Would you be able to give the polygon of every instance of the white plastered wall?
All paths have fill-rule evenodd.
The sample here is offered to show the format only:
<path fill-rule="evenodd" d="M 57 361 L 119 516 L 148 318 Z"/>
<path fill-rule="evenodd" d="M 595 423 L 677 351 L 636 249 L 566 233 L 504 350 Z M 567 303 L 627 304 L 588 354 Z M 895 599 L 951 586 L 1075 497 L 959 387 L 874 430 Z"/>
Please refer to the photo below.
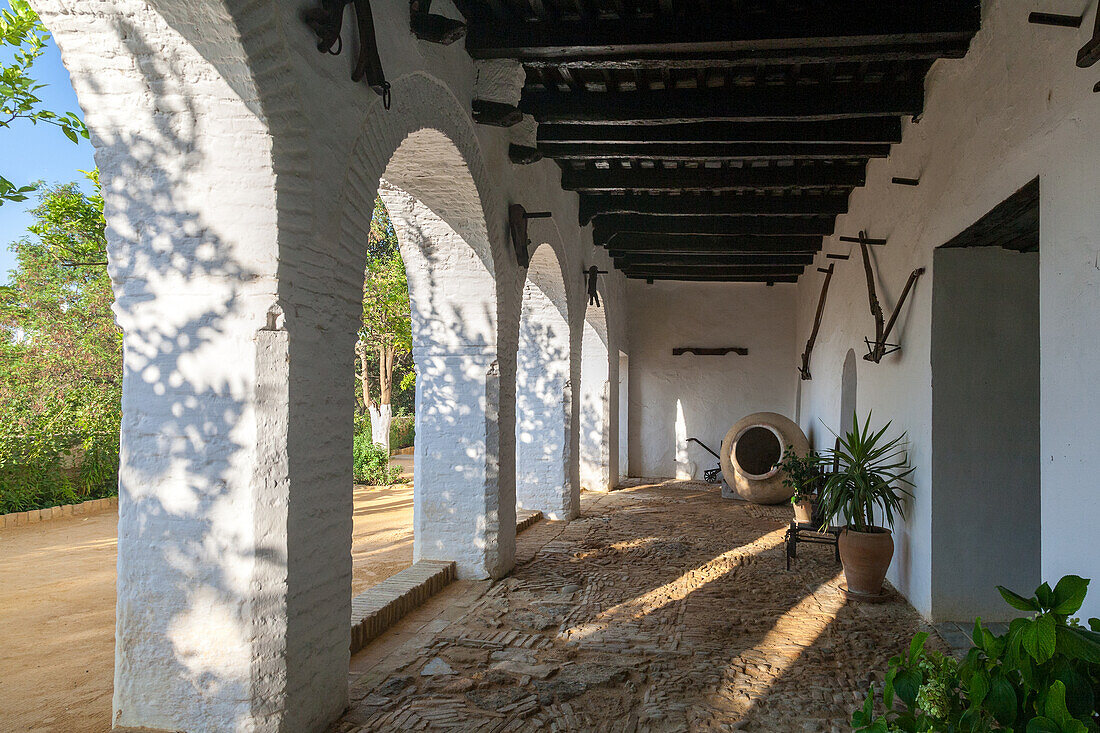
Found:
<path fill-rule="evenodd" d="M 579 512 L 579 487 L 573 480 L 572 462 L 576 454 L 571 426 L 574 409 L 574 398 L 570 380 L 571 366 L 569 322 L 564 283 L 558 259 L 550 243 L 543 243 L 532 252 L 522 295 L 517 362 L 516 431 L 516 504 L 519 509 L 542 511 L 545 517 L 556 520 L 571 519 Z"/>
<path fill-rule="evenodd" d="M 1100 306 L 1100 209 L 1095 200 L 1100 184 L 1100 96 L 1091 92 L 1097 74 L 1075 68 L 1076 52 L 1092 34 L 1094 5 L 1078 31 L 1027 24 L 1028 9 L 1011 0 L 984 1 L 982 27 L 965 59 L 936 62 L 926 82 L 926 108 L 919 124 L 905 123 L 903 143 L 894 146 L 890 158 L 870 162 L 866 187 L 853 193 L 848 214 L 838 219 L 837 235 L 865 231 L 890 243 L 874 251 L 880 298 L 889 313 L 911 269 L 927 268 L 906 305 L 893 338 L 904 348 L 878 365 L 858 360 L 858 411 L 873 410 L 875 424 L 892 420 L 895 431 L 908 433 L 916 490 L 907 521 L 895 527 L 896 551 L 889 578 L 923 614 L 932 615 L 931 576 L 966 558 L 939 558 L 931 544 L 931 508 L 936 489 L 931 483 L 931 296 L 934 279 L 933 251 L 1038 175 L 1041 189 L 1040 302 L 1042 497 L 1042 575 L 1052 583 L 1066 573 L 1100 577 L 1100 553 L 1095 542 L 1095 517 L 1100 515 L 1100 491 L 1095 488 L 1100 459 L 1096 449 L 1100 410 L 1096 365 L 1100 362 L 1100 324 L 1094 316 Z M 852 259 L 837 266 L 812 363 L 813 381 L 802 385 L 801 422 L 820 448 L 832 442 L 821 422 L 835 428 L 838 417 L 842 366 L 849 347 L 864 354 L 863 338 L 873 333 L 863 272 L 856 249 Z M 813 320 L 821 276 L 810 269 L 799 285 L 798 340 L 804 343 Z M 892 186 L 891 176 L 920 177 L 920 187 Z M 1100 594 L 1094 592 L 1081 615 L 1100 614 Z M 849 251 L 836 237 L 826 241 L 827 251 Z"/>
<path fill-rule="evenodd" d="M 594 491 L 605 491 L 611 488 L 611 447 L 610 424 L 611 397 L 612 389 L 606 320 L 603 308 L 591 302 L 586 308 L 582 337 L 580 403 L 579 462 L 581 488 Z"/>
<path fill-rule="evenodd" d="M 456 534 L 433 536 L 465 575 L 501 576 L 512 564 L 516 350 L 523 276 L 508 240 L 505 211 L 511 201 L 553 212 L 562 247 L 558 255 L 565 278 L 571 354 L 580 355 L 584 264 L 610 264 L 577 221 L 577 196 L 561 191 L 559 168 L 549 160 L 519 169 L 508 161 L 507 147 L 516 131 L 476 127 L 469 113 L 474 95 L 515 103 L 523 70 L 505 64 L 482 76 L 459 44 L 445 48 L 417 41 L 410 33 L 405 0 L 372 2 L 383 64 L 393 87 L 390 111 L 366 86 L 349 80 L 354 55 L 323 56 L 294 3 L 203 0 L 198 2 L 40 0 L 36 5 L 58 42 L 91 130 L 107 204 L 109 254 L 125 341 L 115 718 L 117 725 L 175 730 L 322 730 L 346 706 L 351 570 L 351 350 L 360 307 L 365 233 L 379 180 L 402 141 L 425 127 L 441 132 L 467 167 L 481 208 L 475 217 L 440 215 L 469 244 L 471 230 L 484 231 L 481 265 L 494 274 L 495 313 L 479 314 L 496 332 L 479 347 L 485 360 L 494 349 L 496 366 L 479 363 L 484 422 L 469 462 L 483 475 L 481 493 Z M 623 280 L 616 273 L 606 278 L 611 340 L 621 344 Z M 430 176 L 418 186 L 400 181 L 438 214 L 446 202 L 429 201 Z M 457 14 L 448 1 L 438 0 L 432 11 Z M 571 356 L 570 380 L 579 380 L 580 360 Z"/>
<path fill-rule="evenodd" d="M 651 285 L 634 279 L 627 284 L 630 315 L 629 436 L 630 476 L 702 478 L 703 471 L 717 466 L 718 460 L 687 438 L 696 437 L 717 452 L 726 433 L 735 422 L 756 411 L 773 411 L 793 418 L 796 377 L 794 342 L 796 291 L 792 285 L 679 282 L 657 282 Z M 747 356 L 732 354 L 722 356 L 672 355 L 673 348 L 690 347 L 745 347 L 749 352 Z"/>

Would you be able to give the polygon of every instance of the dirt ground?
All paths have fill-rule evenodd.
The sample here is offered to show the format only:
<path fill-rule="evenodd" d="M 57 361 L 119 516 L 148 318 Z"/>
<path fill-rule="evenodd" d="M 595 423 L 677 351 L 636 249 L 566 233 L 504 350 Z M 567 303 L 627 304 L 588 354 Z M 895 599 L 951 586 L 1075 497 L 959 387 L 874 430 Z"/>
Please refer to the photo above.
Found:
<path fill-rule="evenodd" d="M 68 517 L 0 532 L 0 732 L 102 733 L 110 730 L 111 700 L 113 687 L 117 516 L 112 512 L 95 515 Z M 356 487 L 353 540 L 353 595 L 412 564 L 412 484 L 380 488 Z M 395 456 L 395 461 L 405 467 L 405 476 L 411 476 L 412 456 Z"/>

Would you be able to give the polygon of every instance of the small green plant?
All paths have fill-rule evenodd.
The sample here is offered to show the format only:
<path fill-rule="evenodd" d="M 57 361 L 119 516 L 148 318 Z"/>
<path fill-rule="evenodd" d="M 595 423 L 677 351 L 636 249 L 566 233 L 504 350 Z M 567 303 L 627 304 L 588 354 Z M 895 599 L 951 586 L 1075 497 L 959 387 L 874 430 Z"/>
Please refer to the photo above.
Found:
<path fill-rule="evenodd" d="M 369 434 L 361 433 L 354 436 L 353 443 L 353 479 L 355 483 L 376 486 L 391 485 L 400 481 L 402 470 L 401 466 L 392 466 L 387 452 L 382 446 L 372 442 Z"/>
<path fill-rule="evenodd" d="M 821 458 L 819 454 L 811 449 L 806 454 L 800 454 L 793 450 L 793 446 L 788 445 L 781 460 L 774 466 L 784 472 L 783 485 L 793 489 L 794 493 L 791 499 L 791 504 L 797 504 L 811 499 L 817 492 L 822 479 L 822 475 L 820 470 Z"/>
<path fill-rule="evenodd" d="M 888 525 L 893 525 L 895 515 L 904 516 L 904 498 L 912 494 L 899 484 L 913 484 L 907 479 L 914 469 L 908 466 L 904 434 L 890 440 L 883 440 L 891 422 L 873 434 L 869 427 L 871 417 L 869 413 L 862 429 L 853 415 L 853 429 L 844 436 L 838 436 L 838 446 L 825 452 L 825 460 L 838 465 L 838 470 L 827 475 L 818 498 L 825 520 L 847 518 L 848 528 L 860 532 L 876 531 L 874 511 L 876 506 L 880 508 Z"/>
<path fill-rule="evenodd" d="M 1090 618 L 1088 628 L 1071 616 L 1079 610 L 1085 598 L 1089 580 L 1067 574 L 1052 588 L 1044 582 L 1029 599 L 1000 586 L 1001 596 L 1015 608 L 1031 615 L 1013 620 L 1006 634 L 997 637 L 982 626 L 979 618 L 974 624 L 973 645 L 963 662 L 924 648 L 928 633 L 915 635 L 907 654 L 890 659 L 881 698 L 887 712 L 876 717 L 873 685 L 862 707 L 852 715 L 853 729 L 875 733 L 902 731 L 913 733 L 985 733 L 989 731 L 1014 731 L 1018 733 L 1091 733 L 1100 729 L 1097 705 L 1100 695 L 1100 619 Z M 895 708 L 895 699 L 902 703 L 901 709 Z"/>

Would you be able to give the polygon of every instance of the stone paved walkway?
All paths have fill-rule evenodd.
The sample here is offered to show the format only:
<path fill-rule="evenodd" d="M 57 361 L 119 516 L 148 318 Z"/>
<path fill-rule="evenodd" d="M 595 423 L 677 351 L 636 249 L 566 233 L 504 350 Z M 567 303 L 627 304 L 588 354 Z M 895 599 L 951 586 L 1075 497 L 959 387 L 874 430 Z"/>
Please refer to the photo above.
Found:
<path fill-rule="evenodd" d="M 570 523 L 541 521 L 517 540 L 518 568 L 500 583 L 457 582 L 366 648 L 352 660 L 352 707 L 334 731 L 484 730 L 489 731 L 847 731 L 852 708 L 864 697 L 870 669 L 881 674 L 889 657 L 907 647 L 913 632 L 929 629 L 900 596 L 879 604 L 846 603 L 839 589 L 841 574 L 828 547 L 803 546 L 793 571 L 785 572 L 782 536 L 791 512 L 787 507 L 761 507 L 725 500 L 703 483 L 671 482 L 640 486 L 606 495 L 584 494 L 582 517 Z"/>

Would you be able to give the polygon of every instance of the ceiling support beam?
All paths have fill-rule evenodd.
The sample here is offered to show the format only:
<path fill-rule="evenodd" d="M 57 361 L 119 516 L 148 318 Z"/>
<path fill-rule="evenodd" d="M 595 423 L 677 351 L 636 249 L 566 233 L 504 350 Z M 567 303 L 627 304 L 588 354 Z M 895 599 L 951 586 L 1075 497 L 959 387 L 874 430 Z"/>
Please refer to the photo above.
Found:
<path fill-rule="evenodd" d="M 770 264 L 807 266 L 813 263 L 815 255 L 807 253 L 797 253 L 712 254 L 707 255 L 684 253 L 670 254 L 631 253 L 629 254 L 617 254 L 614 259 L 615 266 L 621 269 L 640 266 L 649 266 L 653 267 L 682 265 L 703 266 L 725 266 Z"/>
<path fill-rule="evenodd" d="M 684 254 L 688 253 L 707 254 L 750 254 L 754 253 L 813 254 L 822 250 L 822 236 L 772 236 L 750 235 L 674 235 L 643 233 L 631 233 L 618 237 L 608 249 L 612 257 L 641 253 Z"/>
<path fill-rule="evenodd" d="M 776 196 L 747 194 L 738 196 L 687 195 L 669 196 L 631 195 L 582 195 L 580 199 L 579 216 L 581 225 L 588 224 L 595 217 L 611 214 L 641 214 L 675 216 L 699 216 L 744 215 L 777 216 L 836 215 L 846 213 L 848 209 L 848 195 L 822 195 Z"/>
<path fill-rule="evenodd" d="M 857 143 L 870 145 L 900 143 L 902 139 L 901 123 L 898 117 L 872 117 L 866 118 L 817 122 L 707 122 L 658 125 L 542 124 L 537 127 L 538 143 L 596 143 L 624 145 L 668 143 L 700 143 L 718 144 L 743 143 Z"/>
<path fill-rule="evenodd" d="M 765 276 L 744 276 L 734 277 L 708 274 L 690 275 L 669 274 L 661 275 L 651 275 L 624 273 L 625 278 L 650 281 L 659 281 L 721 282 L 730 283 L 766 283 L 770 284 L 779 283 L 797 283 L 799 275 Z"/>
<path fill-rule="evenodd" d="M 524 92 L 519 108 L 541 123 L 579 122 L 583 123 L 632 122 L 680 123 L 706 121 L 824 121 L 888 115 L 919 115 L 923 110 L 924 99 L 923 78 L 919 78 L 887 84 L 835 84 L 802 86 L 792 89 L 781 86 L 759 86 L 742 88 L 684 89 L 638 92 Z"/>
<path fill-rule="evenodd" d="M 674 234 L 741 235 L 777 236 L 790 235 L 830 235 L 834 232 L 834 217 L 794 218 L 745 216 L 697 217 L 669 217 L 638 215 L 608 215 L 597 218 L 593 226 L 593 239 L 596 244 L 605 245 L 616 237 L 628 237 L 633 233 Z"/>
<path fill-rule="evenodd" d="M 980 0 L 886 2 L 863 0 L 843 0 L 827 13 L 770 13 L 766 15 L 737 14 L 729 12 L 680 17 L 661 15 L 646 18 L 565 20 L 561 18 L 532 22 L 491 16 L 467 1 L 460 3 L 477 17 L 466 16 L 470 23 L 466 49 L 474 59 L 505 58 L 525 59 L 630 56 L 641 54 L 720 53 L 767 50 L 791 53 L 810 48 L 847 48 L 904 44 L 921 44 L 966 41 L 980 28 Z"/>
<path fill-rule="evenodd" d="M 643 158 L 676 161 L 706 160 L 725 161 L 739 160 L 752 161 L 799 160 L 866 160 L 870 158 L 886 158 L 890 152 L 890 144 L 873 145 L 844 143 L 588 143 L 562 143 L 540 142 L 537 149 L 546 157 L 558 160 L 598 160 Z"/>
<path fill-rule="evenodd" d="M 822 63 L 866 63 L 932 61 L 942 58 L 958 59 L 964 57 L 969 47 L 969 39 L 960 38 L 916 43 L 826 47 L 809 46 L 790 49 L 747 49 L 728 51 L 663 53 L 659 51 L 641 51 L 631 54 L 611 52 L 579 58 L 567 57 L 528 57 L 523 59 L 524 65 L 534 68 L 557 68 L 571 71 L 637 71 L 722 68 L 768 65 L 798 65 Z"/>
<path fill-rule="evenodd" d="M 746 191 L 770 189 L 854 188 L 865 184 L 865 171 L 863 166 L 843 165 L 788 166 L 721 168 L 643 168 L 595 170 L 563 170 L 562 187 L 567 190 L 586 192 L 669 191 Z"/>
<path fill-rule="evenodd" d="M 712 265 L 642 266 L 633 266 L 623 270 L 627 276 L 639 276 L 648 277 L 662 275 L 690 275 L 732 278 L 749 276 L 766 277 L 770 278 L 774 276 L 797 276 L 803 274 L 804 266 L 766 264 L 759 265 L 716 266 Z"/>

